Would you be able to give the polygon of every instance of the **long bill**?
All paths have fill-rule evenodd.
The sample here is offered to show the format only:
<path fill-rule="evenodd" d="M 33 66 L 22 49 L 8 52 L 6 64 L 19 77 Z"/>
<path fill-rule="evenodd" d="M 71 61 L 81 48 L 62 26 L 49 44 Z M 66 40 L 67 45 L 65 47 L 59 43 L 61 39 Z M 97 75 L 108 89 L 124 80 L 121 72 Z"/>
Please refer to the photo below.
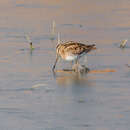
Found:
<path fill-rule="evenodd" d="M 54 70 L 56 66 L 56 64 L 59 58 L 59 56 L 56 56 L 56 59 L 52 69 L 54 72 Z"/>

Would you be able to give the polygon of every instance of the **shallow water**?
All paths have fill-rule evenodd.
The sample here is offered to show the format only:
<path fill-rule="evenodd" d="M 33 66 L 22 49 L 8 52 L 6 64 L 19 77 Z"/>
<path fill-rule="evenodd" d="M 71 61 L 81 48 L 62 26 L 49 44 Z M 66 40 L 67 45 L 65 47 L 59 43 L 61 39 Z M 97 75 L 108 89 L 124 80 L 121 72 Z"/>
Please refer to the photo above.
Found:
<path fill-rule="evenodd" d="M 130 0 L 103 0 L 99 1 L 93 0 L 78 0 L 75 2 L 71 0 L 57 1 L 59 0 L 48 1 L 36 0 L 24 1 L 6 0 L 0 2 L 0 73 L 0 130 L 6 130 L 10 129 L 15 130 L 85 130 L 130 130 L 130 93 L 130 69 L 126 64 L 130 65 L 129 57 L 130 47 L 129 43 L 130 31 Z M 83 76 L 71 73 L 67 73 L 59 72 L 54 76 L 51 69 L 55 60 L 55 47 L 57 43 L 56 36 L 58 31 L 60 32 L 62 41 L 72 40 L 87 43 L 95 43 L 98 49 L 88 54 L 87 63 L 85 58 L 80 62 L 86 63 L 91 70 L 100 70 L 111 69 L 115 72 L 93 73 L 89 73 Z M 56 69 L 68 68 L 71 65 L 63 60 L 59 61 Z M 35 49 L 30 51 L 28 41 L 24 38 L 25 34 L 29 34 L 32 40 Z M 53 37 L 51 34 L 51 25 L 54 19 L 56 23 L 56 33 Z M 125 49 L 120 49 L 119 46 L 122 40 L 127 39 L 129 40 Z"/>

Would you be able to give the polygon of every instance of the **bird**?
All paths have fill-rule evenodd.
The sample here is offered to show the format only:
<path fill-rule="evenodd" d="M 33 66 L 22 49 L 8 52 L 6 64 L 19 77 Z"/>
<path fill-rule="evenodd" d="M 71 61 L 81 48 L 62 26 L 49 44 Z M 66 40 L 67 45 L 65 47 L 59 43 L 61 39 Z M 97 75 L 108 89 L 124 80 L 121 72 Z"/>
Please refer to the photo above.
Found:
<path fill-rule="evenodd" d="M 73 41 L 67 41 L 69 42 L 62 43 L 58 43 L 58 45 L 56 47 L 56 59 L 52 69 L 54 72 L 58 59 L 61 58 L 64 60 L 69 61 L 74 61 L 76 65 L 77 63 L 78 65 L 78 60 L 83 56 L 92 50 L 96 49 L 96 45 L 94 44 L 88 45 L 81 43 Z"/>

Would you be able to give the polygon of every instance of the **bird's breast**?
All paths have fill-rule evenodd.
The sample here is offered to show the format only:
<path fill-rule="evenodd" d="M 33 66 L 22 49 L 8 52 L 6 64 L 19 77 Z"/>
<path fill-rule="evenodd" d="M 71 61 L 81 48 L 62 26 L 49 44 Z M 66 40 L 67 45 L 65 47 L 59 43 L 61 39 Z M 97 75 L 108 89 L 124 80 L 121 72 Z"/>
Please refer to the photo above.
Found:
<path fill-rule="evenodd" d="M 69 61 L 73 61 L 73 60 L 77 59 L 77 55 L 67 55 L 65 58 L 65 60 Z"/>

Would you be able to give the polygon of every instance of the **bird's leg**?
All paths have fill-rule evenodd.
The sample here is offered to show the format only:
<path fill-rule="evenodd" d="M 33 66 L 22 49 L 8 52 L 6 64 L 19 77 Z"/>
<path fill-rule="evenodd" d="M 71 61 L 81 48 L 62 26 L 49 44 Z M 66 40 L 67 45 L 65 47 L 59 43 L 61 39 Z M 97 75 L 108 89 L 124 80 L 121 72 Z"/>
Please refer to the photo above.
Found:
<path fill-rule="evenodd" d="M 75 62 L 77 67 L 78 69 L 79 64 L 78 60 L 77 58 Z"/>
<path fill-rule="evenodd" d="M 57 60 L 58 62 L 59 57 L 60 56 L 56 55 L 56 59 L 52 69 L 54 72 L 54 70 L 56 66 Z"/>
<path fill-rule="evenodd" d="M 89 67 L 88 69 L 85 65 L 80 65 L 78 61 L 78 58 L 77 60 L 76 58 L 75 63 L 72 69 L 76 72 L 79 73 L 87 73 L 89 71 Z"/>
<path fill-rule="evenodd" d="M 72 68 L 75 72 L 78 72 L 78 65 L 79 67 L 78 59 L 77 59 L 74 61 L 75 63 Z"/>
<path fill-rule="evenodd" d="M 91 70 L 88 68 L 87 60 L 87 56 L 83 57 L 86 59 L 84 59 L 85 63 L 84 61 L 85 65 L 81 65 L 83 66 L 85 71 L 87 72 Z"/>
<path fill-rule="evenodd" d="M 87 61 L 87 56 L 84 56 L 84 63 L 86 68 L 88 68 Z"/>
<path fill-rule="evenodd" d="M 70 61 L 70 69 L 73 65 L 74 61 Z"/>

